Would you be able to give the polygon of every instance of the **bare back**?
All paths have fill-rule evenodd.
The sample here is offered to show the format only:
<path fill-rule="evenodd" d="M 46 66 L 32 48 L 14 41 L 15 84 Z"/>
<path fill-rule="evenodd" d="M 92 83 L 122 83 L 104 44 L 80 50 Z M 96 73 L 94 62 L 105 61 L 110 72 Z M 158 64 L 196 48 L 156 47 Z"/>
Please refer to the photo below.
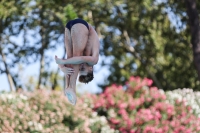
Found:
<path fill-rule="evenodd" d="M 100 45 L 98 36 L 96 32 L 92 26 L 90 24 L 89 26 L 89 35 L 86 47 L 85 46 L 84 53 L 82 53 L 86 56 L 92 56 L 98 59 L 99 55 L 99 49 Z"/>

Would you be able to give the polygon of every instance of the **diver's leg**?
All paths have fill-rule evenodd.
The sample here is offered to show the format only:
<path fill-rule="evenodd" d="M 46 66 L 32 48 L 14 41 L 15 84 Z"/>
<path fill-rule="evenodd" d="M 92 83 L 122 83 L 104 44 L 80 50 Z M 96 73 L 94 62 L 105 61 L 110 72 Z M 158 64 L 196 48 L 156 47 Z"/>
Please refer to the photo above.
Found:
<path fill-rule="evenodd" d="M 72 82 L 71 76 L 73 75 L 73 74 L 69 75 L 65 74 L 65 79 L 66 85 L 64 91 L 64 92 L 68 99 L 71 104 L 75 105 L 76 103 L 76 94 L 77 93 L 73 92 L 73 89 L 71 89 L 72 87 L 70 86 L 70 82 Z M 68 28 L 65 28 L 65 46 L 67 54 L 67 58 L 71 58 L 73 55 L 73 50 L 72 43 L 71 34 Z M 75 65 L 62 65 L 65 70 L 68 67 L 70 67 L 74 69 L 74 66 Z M 74 74 L 74 70 L 73 71 Z"/>
<path fill-rule="evenodd" d="M 76 24 L 72 26 L 71 33 L 73 52 L 73 57 L 76 56 L 83 56 L 83 52 L 85 48 L 87 43 L 88 37 L 89 32 L 85 25 L 81 24 Z M 74 73 L 70 76 L 70 80 L 68 88 L 66 90 L 66 95 L 68 95 L 68 98 L 70 100 L 69 98 L 71 98 L 71 101 L 70 102 L 75 105 L 76 103 L 76 82 L 79 71 L 79 65 L 73 65 Z"/>
<path fill-rule="evenodd" d="M 78 24 L 73 25 L 71 31 L 71 35 L 73 47 L 72 50 L 73 48 L 73 57 L 78 56 L 83 56 L 83 52 L 87 44 L 89 32 L 86 26 L 82 24 L 78 23 Z M 74 65 L 74 74 L 71 76 L 70 85 L 73 89 L 75 93 L 76 91 L 75 86 L 76 88 L 76 82 L 79 71 L 79 66 L 81 65 Z"/>
<path fill-rule="evenodd" d="M 67 58 L 71 58 L 73 55 L 73 49 L 72 45 L 71 36 L 70 32 L 68 28 L 65 28 L 65 46 L 67 54 Z M 66 88 L 68 88 L 70 79 L 70 76 L 65 75 L 66 85 L 65 89 Z"/>

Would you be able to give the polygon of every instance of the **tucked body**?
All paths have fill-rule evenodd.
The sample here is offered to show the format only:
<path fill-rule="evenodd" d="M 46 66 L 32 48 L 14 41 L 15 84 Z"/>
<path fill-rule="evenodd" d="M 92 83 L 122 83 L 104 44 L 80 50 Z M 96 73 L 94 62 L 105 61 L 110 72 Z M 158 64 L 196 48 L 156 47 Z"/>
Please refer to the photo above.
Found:
<path fill-rule="evenodd" d="M 56 63 L 58 64 L 61 69 L 66 75 L 66 86 L 65 93 L 71 103 L 74 104 L 76 103 L 76 80 L 79 72 L 80 76 L 78 77 L 80 82 L 88 83 L 89 82 L 93 79 L 93 65 L 97 64 L 99 57 L 99 49 L 100 45 L 99 41 L 98 36 L 94 28 L 85 21 L 81 19 L 74 19 L 76 20 L 69 21 L 66 26 L 65 31 L 65 45 L 67 53 L 67 59 L 60 59 L 55 56 Z M 72 67 L 66 66 L 66 65 L 66 64 L 71 66 Z"/>

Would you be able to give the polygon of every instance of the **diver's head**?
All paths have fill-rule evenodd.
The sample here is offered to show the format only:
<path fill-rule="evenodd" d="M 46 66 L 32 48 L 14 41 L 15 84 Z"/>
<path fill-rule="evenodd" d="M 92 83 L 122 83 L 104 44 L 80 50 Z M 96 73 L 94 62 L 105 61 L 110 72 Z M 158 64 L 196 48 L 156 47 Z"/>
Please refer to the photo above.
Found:
<path fill-rule="evenodd" d="M 79 74 L 80 76 L 79 77 L 79 81 L 83 83 L 87 83 L 93 80 L 94 76 L 93 75 L 93 66 L 90 66 L 86 63 L 82 63 L 84 64 L 80 64 Z"/>

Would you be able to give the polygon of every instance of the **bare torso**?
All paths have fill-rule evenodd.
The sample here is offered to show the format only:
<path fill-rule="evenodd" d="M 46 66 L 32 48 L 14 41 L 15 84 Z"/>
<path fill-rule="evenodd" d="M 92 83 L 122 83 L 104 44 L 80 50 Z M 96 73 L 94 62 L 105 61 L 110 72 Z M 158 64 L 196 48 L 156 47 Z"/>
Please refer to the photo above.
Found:
<path fill-rule="evenodd" d="M 87 44 L 83 52 L 83 55 L 86 56 L 91 56 L 98 57 L 99 55 L 99 41 L 98 36 L 94 29 L 90 24 L 89 27 L 89 34 Z"/>

